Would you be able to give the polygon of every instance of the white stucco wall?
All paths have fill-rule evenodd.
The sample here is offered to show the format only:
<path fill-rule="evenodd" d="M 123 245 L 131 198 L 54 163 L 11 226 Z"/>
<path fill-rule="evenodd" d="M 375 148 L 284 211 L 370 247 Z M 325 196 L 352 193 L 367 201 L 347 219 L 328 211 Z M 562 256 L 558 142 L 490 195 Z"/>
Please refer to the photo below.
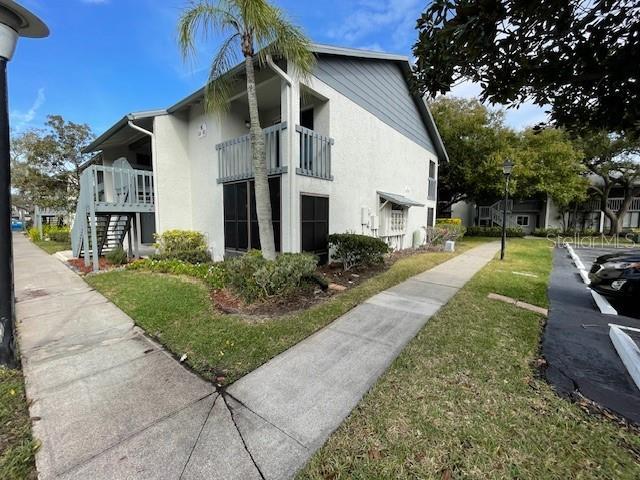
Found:
<path fill-rule="evenodd" d="M 372 215 L 379 215 L 378 191 L 400 194 L 425 205 L 424 207 L 411 207 L 408 211 L 406 234 L 404 240 L 404 247 L 411 247 L 413 232 L 427 224 L 427 207 L 436 208 L 436 202 L 428 200 L 429 160 L 438 161 L 435 155 L 397 131 L 364 109 L 314 77 L 310 87 L 329 100 L 316 115 L 319 131 L 326 130 L 335 141 L 332 152 L 332 168 L 333 182 L 298 175 L 292 206 L 297 221 L 292 225 L 293 251 L 300 251 L 300 195 L 305 193 L 329 196 L 330 222 L 329 233 L 342 233 L 348 231 L 370 234 L 370 229 L 361 225 L 361 208 L 367 208 Z"/>
<path fill-rule="evenodd" d="M 155 146 L 155 154 L 153 159 L 156 199 L 156 230 L 159 234 L 166 230 L 175 229 L 192 229 L 191 158 L 188 152 L 188 138 L 189 122 L 181 115 L 166 115 L 156 117 L 154 122 Z"/>
<path fill-rule="evenodd" d="M 295 83 L 290 95 L 287 86 L 282 85 L 282 120 L 290 124 L 285 134 L 292 136 L 289 142 L 283 137 L 283 150 L 292 149 L 296 162 L 287 161 L 289 172 L 282 178 L 282 246 L 284 251 L 300 251 L 300 196 L 304 193 L 330 196 L 330 233 L 352 231 L 371 234 L 369 229 L 361 225 L 361 210 L 364 206 L 374 215 L 379 215 L 377 190 L 399 194 L 426 205 L 409 208 L 404 246 L 411 247 L 413 232 L 427 224 L 427 207 L 436 208 L 436 202 L 428 200 L 429 160 L 437 161 L 436 156 L 316 78 L 309 86 L 327 100 L 316 106 L 314 122 L 316 130 L 335 139 L 332 158 L 333 181 L 303 177 L 295 173 L 299 147 L 295 124 L 299 123 L 299 88 Z M 158 117 L 155 122 L 156 143 L 154 165 L 156 179 L 158 232 L 174 228 L 198 230 L 205 234 L 215 260 L 222 260 L 224 253 L 223 186 L 218 183 L 218 157 L 215 146 L 221 142 L 247 133 L 243 108 L 235 105 L 227 115 L 204 114 L 202 104 L 191 107 L 188 115 Z M 263 113 L 265 124 L 277 115 L 277 111 L 273 109 Z M 199 135 L 202 125 L 206 124 L 206 136 Z M 293 111 L 288 111 L 288 103 L 292 103 Z"/>

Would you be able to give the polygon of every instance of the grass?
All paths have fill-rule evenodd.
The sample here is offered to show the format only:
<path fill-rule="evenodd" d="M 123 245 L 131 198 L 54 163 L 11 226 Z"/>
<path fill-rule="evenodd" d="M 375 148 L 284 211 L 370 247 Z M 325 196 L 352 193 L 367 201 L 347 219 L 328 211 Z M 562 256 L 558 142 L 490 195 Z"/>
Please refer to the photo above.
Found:
<path fill-rule="evenodd" d="M 640 437 L 606 420 L 586 413 L 576 405 L 558 397 L 537 374 L 533 365 L 538 354 L 542 318 L 536 314 L 485 298 L 493 291 L 541 306 L 547 306 L 547 288 L 552 252 L 546 240 L 510 240 L 506 262 L 495 261 L 488 265 L 433 318 L 395 361 L 386 373 L 300 474 L 297 479 L 515 479 L 640 479 Z M 513 271 L 533 273 L 537 278 L 514 275 Z"/>
<path fill-rule="evenodd" d="M 62 251 L 71 250 L 71 246 L 70 243 L 65 242 L 45 241 L 42 240 L 38 241 L 34 241 L 33 243 L 49 254 L 52 255 L 58 252 Z"/>
<path fill-rule="evenodd" d="M 371 296 L 452 257 L 452 253 L 425 253 L 405 257 L 396 262 L 390 269 L 355 288 L 304 311 L 263 322 L 251 323 L 238 316 L 220 314 L 214 311 L 206 287 L 199 282 L 182 278 L 145 272 L 119 271 L 90 276 L 86 278 L 89 283 L 134 319 L 135 323 L 163 343 L 168 349 L 178 355 L 187 354 L 187 361 L 192 368 L 204 376 L 221 375 L 225 377 L 225 383 L 231 383 L 288 348 L 294 345 Z M 486 240 L 482 238 L 462 241 L 458 246 L 458 253 Z"/>
<path fill-rule="evenodd" d="M 16 370 L 9 370 L 0 366 L 0 477 L 4 480 L 15 480 L 36 479 L 35 454 L 38 444 L 31 436 L 30 418 L 28 413 L 23 380 L 21 373 Z"/>

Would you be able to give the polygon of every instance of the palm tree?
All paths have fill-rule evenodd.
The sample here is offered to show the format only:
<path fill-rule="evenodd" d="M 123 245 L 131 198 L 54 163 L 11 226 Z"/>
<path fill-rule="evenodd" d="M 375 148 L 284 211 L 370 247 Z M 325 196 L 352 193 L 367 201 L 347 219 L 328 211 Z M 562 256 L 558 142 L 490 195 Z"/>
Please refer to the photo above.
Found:
<path fill-rule="evenodd" d="M 208 112 L 223 111 L 228 108 L 231 88 L 236 76 L 230 71 L 241 54 L 244 58 L 250 121 L 250 138 L 255 180 L 256 209 L 262 253 L 265 258 L 272 260 L 276 257 L 273 230 L 264 138 L 259 116 L 255 81 L 254 62 L 257 58 L 262 66 L 270 56 L 279 56 L 291 62 L 295 68 L 295 74 L 303 78 L 308 76 L 312 70 L 315 58 L 310 49 L 310 43 L 301 30 L 287 19 L 283 11 L 264 0 L 220 0 L 215 4 L 207 0 L 198 0 L 190 3 L 183 12 L 178 23 L 180 49 L 185 59 L 195 56 L 195 37 L 199 34 L 206 39 L 210 34 L 226 36 L 213 59 L 205 92 L 205 107 Z"/>

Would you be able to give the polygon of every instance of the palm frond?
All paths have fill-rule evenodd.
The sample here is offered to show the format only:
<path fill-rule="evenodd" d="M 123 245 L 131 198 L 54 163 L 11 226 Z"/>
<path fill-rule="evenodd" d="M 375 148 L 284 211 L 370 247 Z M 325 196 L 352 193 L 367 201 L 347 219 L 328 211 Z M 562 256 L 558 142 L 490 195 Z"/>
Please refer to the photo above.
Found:
<path fill-rule="evenodd" d="M 235 33 L 225 40 L 219 49 L 211 64 L 208 81 L 205 90 L 205 109 L 208 113 L 216 111 L 221 112 L 227 111 L 229 104 L 229 99 L 234 79 L 229 73 L 238 60 L 238 51 L 234 43 L 240 40 L 240 33 Z"/>
<path fill-rule="evenodd" d="M 293 64 L 294 71 L 290 73 L 304 81 L 308 81 L 314 67 L 316 59 L 311 50 L 311 44 L 309 40 L 300 28 L 289 20 L 281 9 L 267 5 L 269 11 L 267 15 L 268 20 L 262 28 L 256 28 L 254 32 L 256 44 L 259 49 L 259 58 L 262 63 L 266 60 L 267 55 L 278 56 L 286 59 Z"/>
<path fill-rule="evenodd" d="M 241 22 L 235 13 L 232 5 L 226 0 L 221 0 L 216 6 L 207 0 L 191 1 L 189 5 L 182 13 L 178 22 L 178 42 L 183 58 L 188 59 L 194 57 L 196 53 L 195 42 L 198 34 L 202 35 L 205 39 L 210 35 L 214 33 L 224 34 L 226 31 L 231 30 L 235 33 L 241 32 L 243 27 Z"/>

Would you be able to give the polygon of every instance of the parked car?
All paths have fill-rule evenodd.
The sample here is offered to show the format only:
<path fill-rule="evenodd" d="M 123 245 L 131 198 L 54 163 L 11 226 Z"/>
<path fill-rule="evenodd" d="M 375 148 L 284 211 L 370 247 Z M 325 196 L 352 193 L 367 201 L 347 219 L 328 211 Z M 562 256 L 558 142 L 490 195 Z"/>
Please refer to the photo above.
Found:
<path fill-rule="evenodd" d="M 591 269 L 589 276 L 591 283 L 591 287 L 597 292 L 605 296 L 614 298 L 627 299 L 636 298 L 640 293 L 640 250 L 633 250 L 605 255 L 597 258 Z"/>
<path fill-rule="evenodd" d="M 11 230 L 14 231 L 20 231 L 24 229 L 24 223 L 18 219 L 12 219 L 11 222 Z"/>

